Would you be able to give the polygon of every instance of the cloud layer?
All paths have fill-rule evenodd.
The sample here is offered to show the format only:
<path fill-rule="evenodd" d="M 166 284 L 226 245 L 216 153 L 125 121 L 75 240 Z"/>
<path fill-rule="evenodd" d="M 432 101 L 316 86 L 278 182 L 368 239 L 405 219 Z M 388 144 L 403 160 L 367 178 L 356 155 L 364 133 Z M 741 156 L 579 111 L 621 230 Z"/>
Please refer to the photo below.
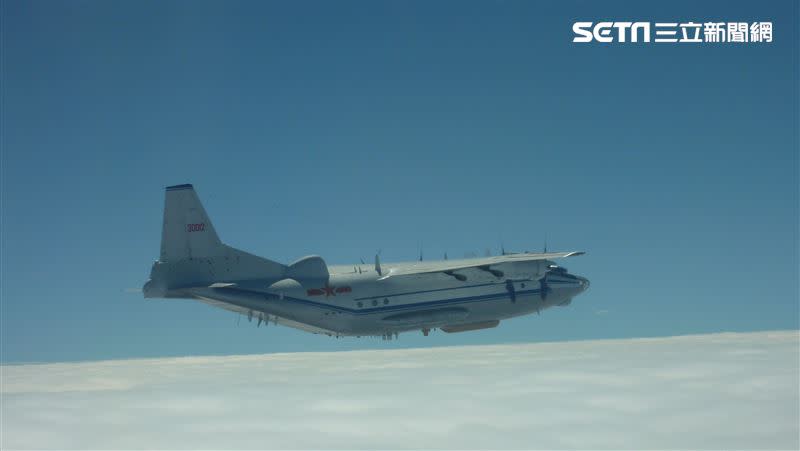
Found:
<path fill-rule="evenodd" d="M 425 448 L 668 449 L 800 449 L 800 396 L 798 392 L 800 332 L 740 333 L 661 338 L 327 353 L 307 353 L 3 366 L 2 371 L 2 448 L 181 448 L 383 449 Z"/>

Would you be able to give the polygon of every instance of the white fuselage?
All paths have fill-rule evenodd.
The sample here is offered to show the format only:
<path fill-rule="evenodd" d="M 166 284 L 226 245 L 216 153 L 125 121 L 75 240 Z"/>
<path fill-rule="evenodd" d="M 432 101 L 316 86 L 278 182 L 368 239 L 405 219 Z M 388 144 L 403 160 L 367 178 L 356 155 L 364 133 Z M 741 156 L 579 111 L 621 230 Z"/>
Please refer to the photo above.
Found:
<path fill-rule="evenodd" d="M 362 265 L 330 267 L 331 273 L 327 283 L 316 286 L 304 286 L 289 278 L 260 288 L 257 281 L 246 287 L 195 288 L 179 297 L 193 297 L 208 303 L 239 312 L 258 320 L 271 321 L 317 333 L 332 335 L 388 335 L 410 330 L 423 330 L 446 326 L 480 324 L 527 314 L 558 305 L 567 305 L 573 297 L 588 288 L 588 280 L 568 274 L 565 270 L 547 273 L 544 286 L 534 272 L 526 272 L 526 263 L 505 263 L 503 279 L 480 269 L 463 270 L 458 273 L 467 280 L 462 280 L 440 273 L 384 279 L 373 269 Z M 391 271 L 392 266 L 387 265 L 384 271 Z"/>
<path fill-rule="evenodd" d="M 573 297 L 589 287 L 588 280 L 570 274 L 550 260 L 580 255 L 584 252 L 514 253 L 462 260 L 424 261 L 381 265 L 377 255 L 374 265 L 330 266 L 319 256 L 309 255 L 287 265 L 234 248 L 222 242 L 191 183 L 166 187 L 160 256 L 151 269 L 150 278 L 143 287 L 144 298 L 190 298 L 247 315 L 250 320 L 274 322 L 316 333 L 331 335 L 376 335 L 388 337 L 407 330 L 421 330 L 426 334 L 435 327 L 448 333 L 494 327 L 500 320 L 541 310 L 554 305 L 568 305 Z"/>

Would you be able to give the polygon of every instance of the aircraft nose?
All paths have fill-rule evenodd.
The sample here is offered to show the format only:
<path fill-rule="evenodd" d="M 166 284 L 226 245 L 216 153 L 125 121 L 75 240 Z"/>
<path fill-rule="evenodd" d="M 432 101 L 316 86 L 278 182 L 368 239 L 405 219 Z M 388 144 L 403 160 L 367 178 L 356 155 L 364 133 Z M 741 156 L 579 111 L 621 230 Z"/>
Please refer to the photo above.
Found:
<path fill-rule="evenodd" d="M 581 289 L 582 291 L 586 291 L 589 287 L 590 285 L 590 281 L 586 278 L 582 277 L 578 277 L 579 281 L 580 281 Z"/>

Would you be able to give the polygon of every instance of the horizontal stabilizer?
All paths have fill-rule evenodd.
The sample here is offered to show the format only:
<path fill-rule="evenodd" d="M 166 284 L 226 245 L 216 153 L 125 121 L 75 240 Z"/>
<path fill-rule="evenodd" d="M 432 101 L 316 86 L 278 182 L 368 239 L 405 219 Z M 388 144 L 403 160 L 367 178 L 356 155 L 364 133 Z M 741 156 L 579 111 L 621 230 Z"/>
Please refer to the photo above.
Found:
<path fill-rule="evenodd" d="M 219 283 L 214 283 L 209 286 L 209 288 L 226 288 L 233 287 L 237 285 L 236 283 L 227 283 L 217 282 Z"/>

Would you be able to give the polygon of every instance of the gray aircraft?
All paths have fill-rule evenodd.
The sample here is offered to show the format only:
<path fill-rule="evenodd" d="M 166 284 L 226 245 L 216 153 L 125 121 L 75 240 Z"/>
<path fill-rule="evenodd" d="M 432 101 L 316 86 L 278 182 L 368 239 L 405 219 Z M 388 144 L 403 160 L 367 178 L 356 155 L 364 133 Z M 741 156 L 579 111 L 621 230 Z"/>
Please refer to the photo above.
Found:
<path fill-rule="evenodd" d="M 580 252 L 509 253 L 481 258 L 383 264 L 376 254 L 374 264 L 328 266 L 319 255 L 306 256 L 287 266 L 225 245 L 220 240 L 192 185 L 167 186 L 166 191 L 160 257 L 152 266 L 150 278 L 143 287 L 144 298 L 184 298 L 193 299 L 245 315 L 259 324 L 271 322 L 330 336 L 378 336 L 389 339 L 404 331 L 421 330 L 425 336 L 434 328 L 450 333 L 496 327 L 501 320 L 540 311 L 549 307 L 569 305 L 573 297 L 589 288 L 589 280 L 572 274 L 550 260 L 584 254 Z"/>

